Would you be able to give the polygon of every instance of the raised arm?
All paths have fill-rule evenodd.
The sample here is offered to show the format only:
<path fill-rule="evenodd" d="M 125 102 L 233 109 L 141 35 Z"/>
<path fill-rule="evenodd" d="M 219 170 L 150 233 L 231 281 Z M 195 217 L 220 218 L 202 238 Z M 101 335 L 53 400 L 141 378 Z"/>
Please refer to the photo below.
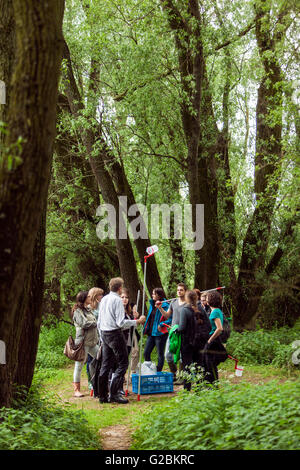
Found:
<path fill-rule="evenodd" d="M 165 310 L 162 306 L 162 302 L 159 301 L 155 303 L 155 307 L 158 308 L 158 309 L 163 316 L 167 319 L 171 316 L 173 312 L 172 306 L 171 304 L 168 310 Z"/>

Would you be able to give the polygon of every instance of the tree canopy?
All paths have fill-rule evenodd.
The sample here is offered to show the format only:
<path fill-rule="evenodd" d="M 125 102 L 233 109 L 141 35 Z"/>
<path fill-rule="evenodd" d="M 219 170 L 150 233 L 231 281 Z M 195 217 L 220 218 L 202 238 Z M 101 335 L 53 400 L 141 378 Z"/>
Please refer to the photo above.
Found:
<path fill-rule="evenodd" d="M 208 289 L 226 285 L 226 302 L 236 330 L 254 329 L 258 318 L 268 324 L 293 324 L 299 304 L 299 264 L 297 256 L 299 237 L 299 155 L 299 102 L 297 74 L 299 64 L 297 36 L 300 21 L 295 0 L 253 0 L 245 2 L 222 0 L 58 0 L 38 13 L 29 2 L 0 0 L 1 21 L 5 27 L 0 30 L 0 79 L 6 83 L 6 104 L 0 104 L 1 186 L 0 220 L 3 225 L 1 247 L 3 285 L 2 290 L 4 340 L 15 325 L 17 333 L 8 349 L 14 352 L 10 380 L 24 381 L 17 360 L 22 328 L 31 302 L 39 306 L 28 323 L 33 325 L 37 317 L 36 345 L 40 323 L 45 265 L 45 285 L 43 313 L 67 311 L 79 290 L 97 286 L 107 290 L 110 277 L 123 276 L 133 301 L 142 285 L 146 247 L 159 244 L 159 255 L 151 258 L 147 267 L 147 289 L 149 296 L 154 287 L 163 286 L 168 297 L 174 297 L 177 282 L 184 281 L 191 288 Z M 99 238 L 99 228 L 105 216 L 99 208 L 105 204 L 115 209 L 117 235 L 123 230 L 123 236 Z M 187 205 L 191 207 L 190 231 L 179 233 L 178 227 Z M 202 228 L 204 240 L 200 247 L 191 247 L 191 235 L 200 240 Z M 41 36 L 34 43 L 34 34 L 39 34 L 37 14 L 43 23 Z M 53 28 L 44 26 L 43 18 L 53 18 Z M 163 214 L 151 226 L 156 207 Z M 38 279 L 38 295 L 29 298 Z M 120 203 L 125 197 L 128 208 L 120 211 Z M 64 3 L 63 38 L 60 33 Z M 34 347 L 30 358 L 34 365 Z"/>

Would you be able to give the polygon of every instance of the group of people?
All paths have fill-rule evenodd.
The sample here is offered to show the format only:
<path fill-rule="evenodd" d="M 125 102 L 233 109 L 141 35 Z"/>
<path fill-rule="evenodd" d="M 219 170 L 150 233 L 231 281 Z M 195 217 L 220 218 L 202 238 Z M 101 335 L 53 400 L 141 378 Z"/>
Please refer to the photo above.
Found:
<path fill-rule="evenodd" d="M 76 330 L 75 345 L 79 345 L 83 341 L 85 351 L 88 361 L 97 357 L 101 345 L 101 368 L 98 380 L 99 390 L 99 399 L 101 403 L 111 402 L 124 403 L 129 402 L 124 396 L 123 386 L 124 378 L 128 365 L 128 359 L 132 346 L 132 371 L 137 367 L 138 355 L 138 334 L 136 326 L 145 322 L 146 318 L 138 314 L 135 306 L 130 306 L 128 291 L 124 286 L 124 281 L 120 278 L 112 278 L 109 284 L 110 293 L 104 296 L 104 291 L 99 288 L 93 288 L 89 291 L 82 291 L 78 293 L 75 304 L 72 309 L 72 318 Z M 80 390 L 80 379 L 84 362 L 75 361 L 73 380 L 75 398 L 84 396 Z M 87 365 L 88 379 L 90 380 L 89 369 Z"/>
<path fill-rule="evenodd" d="M 147 316 L 138 314 L 137 306 L 130 303 L 129 294 L 121 277 L 110 279 L 109 294 L 105 295 L 103 290 L 95 287 L 87 291 L 80 291 L 76 298 L 76 303 L 72 310 L 72 317 L 76 330 L 75 346 L 83 342 L 87 358 L 87 372 L 90 383 L 89 361 L 97 357 L 101 345 L 101 365 L 98 377 L 98 396 L 100 403 L 112 402 L 125 404 L 129 402 L 123 390 L 123 386 L 131 352 L 131 370 L 135 372 L 138 362 L 138 345 L 139 337 L 136 327 L 143 324 L 143 335 L 147 336 L 144 352 L 144 361 L 151 361 L 151 354 L 155 347 L 158 355 L 157 372 L 162 371 L 166 359 L 170 370 L 173 374 L 175 383 L 180 383 L 180 371 L 189 372 L 189 367 L 194 363 L 204 371 L 204 380 L 211 384 L 218 379 L 218 364 L 227 359 L 227 352 L 220 339 L 223 328 L 222 295 L 217 291 L 202 293 L 197 289 L 189 290 L 184 283 L 177 284 L 177 297 L 168 302 L 162 288 L 154 288 Z M 180 336 L 180 351 L 179 370 L 174 359 L 174 353 L 170 352 L 170 340 L 169 333 L 176 324 L 176 334 Z M 81 373 L 84 363 L 76 361 L 74 369 L 74 396 L 81 397 L 80 382 Z M 185 389 L 191 390 L 191 383 L 186 374 L 183 383 Z"/>
<path fill-rule="evenodd" d="M 217 291 L 213 291 L 206 294 L 201 292 L 197 289 L 189 290 L 184 283 L 178 283 L 177 288 L 177 298 L 167 303 L 162 289 L 153 289 L 150 307 L 143 332 L 148 335 L 144 352 L 145 361 L 150 361 L 152 349 L 156 346 L 158 355 L 157 372 L 162 370 L 165 358 L 174 377 L 174 383 L 183 383 L 185 389 L 191 390 L 191 382 L 188 377 L 191 364 L 195 364 L 199 371 L 203 371 L 204 380 L 210 384 L 218 380 L 218 364 L 227 359 L 227 351 L 220 338 L 223 328 L 222 295 Z M 179 369 L 174 359 L 174 353 L 170 352 L 170 339 L 169 330 L 177 324 L 176 333 L 181 335 Z M 180 371 L 186 372 L 183 382 L 180 376 Z"/>

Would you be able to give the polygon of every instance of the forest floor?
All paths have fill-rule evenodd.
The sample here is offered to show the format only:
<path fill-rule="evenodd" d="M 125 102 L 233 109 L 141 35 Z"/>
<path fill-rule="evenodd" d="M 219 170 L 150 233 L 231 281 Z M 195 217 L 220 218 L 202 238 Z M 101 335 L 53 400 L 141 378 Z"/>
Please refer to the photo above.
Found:
<path fill-rule="evenodd" d="M 100 404 L 98 399 L 90 396 L 88 388 L 87 376 L 84 368 L 82 372 L 81 391 L 85 396 L 81 398 L 74 398 L 73 393 L 72 379 L 73 377 L 73 365 L 69 364 L 66 368 L 62 369 L 54 376 L 44 381 L 44 385 L 45 389 L 52 391 L 63 403 L 68 404 L 71 408 L 83 410 L 89 423 L 96 431 L 99 435 L 100 445 L 103 450 L 129 450 L 132 443 L 132 435 L 135 429 L 134 421 L 137 415 L 141 415 L 152 407 L 154 403 L 165 401 L 173 397 L 184 388 L 180 385 L 174 385 L 174 392 L 168 393 L 141 395 L 139 402 L 136 395 L 132 391 L 131 385 L 129 385 L 129 403 L 125 405 L 115 404 Z M 277 380 L 279 384 L 290 378 L 288 373 L 284 370 L 272 368 L 271 366 L 245 366 L 244 372 L 242 377 L 236 377 L 234 373 L 234 362 L 229 360 L 219 369 L 220 383 L 224 380 L 237 385 L 244 382 L 249 382 L 254 384 L 265 383 L 272 380 Z M 124 391 L 126 388 L 126 381 L 124 385 Z"/>

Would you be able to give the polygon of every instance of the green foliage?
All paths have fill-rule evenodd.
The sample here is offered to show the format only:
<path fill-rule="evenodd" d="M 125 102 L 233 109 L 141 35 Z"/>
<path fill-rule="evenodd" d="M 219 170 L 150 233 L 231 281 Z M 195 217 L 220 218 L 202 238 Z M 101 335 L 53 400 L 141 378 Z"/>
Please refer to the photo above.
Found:
<path fill-rule="evenodd" d="M 87 159 L 87 153 L 83 143 L 83 131 L 91 131 L 95 138 L 90 153 L 103 164 L 99 156 L 104 139 L 112 155 L 123 165 L 127 179 L 138 203 L 144 204 L 149 210 L 152 203 L 188 203 L 188 183 L 186 179 L 186 159 L 188 151 L 181 113 L 182 107 L 191 107 L 184 84 L 190 89 L 196 86 L 190 73 L 182 81 L 178 67 L 178 52 L 162 2 L 146 0 L 121 0 L 117 2 L 67 0 L 64 19 L 64 36 L 69 46 L 75 79 L 85 108 L 74 115 L 67 110 L 60 113 L 57 140 L 60 144 L 53 161 L 53 176 L 50 187 L 48 211 L 46 275 L 47 282 L 54 275 L 61 280 L 62 303 L 66 306 L 80 289 L 104 284 L 118 269 L 114 242 L 100 243 L 95 234 L 97 220 L 95 214 L 101 198 Z M 206 110 L 204 101 L 201 113 L 201 158 L 206 158 L 211 147 L 218 147 L 214 135 L 217 127 L 220 139 L 228 121 L 228 153 L 230 176 L 225 170 L 223 158 L 216 154 L 210 165 L 216 172 L 218 183 L 218 209 L 221 255 L 218 277 L 229 286 L 233 269 L 237 275 L 242 251 L 254 259 L 259 244 L 243 244 L 255 207 L 260 203 L 254 192 L 255 158 L 257 149 L 256 120 L 257 91 L 265 72 L 253 26 L 244 34 L 238 35 L 255 19 L 255 2 L 222 1 L 201 3 L 201 42 L 203 46 L 207 82 L 203 86 L 203 97 L 210 92 L 213 117 Z M 294 240 L 282 243 L 282 235 L 299 202 L 295 196 L 297 189 L 297 112 L 296 81 L 295 38 L 298 22 L 294 16 L 292 3 L 281 13 L 281 2 L 273 2 L 270 11 L 262 21 L 264 29 L 274 36 L 274 50 L 267 47 L 263 55 L 280 63 L 286 78 L 275 83 L 273 92 L 281 97 L 267 117 L 277 123 L 283 119 L 280 166 L 269 182 L 278 189 L 266 257 L 266 265 L 279 246 L 284 250 L 284 264 L 274 278 L 261 280 L 269 295 L 263 315 L 270 313 L 267 327 L 273 324 L 272 300 L 277 298 L 277 284 L 295 286 L 297 281 L 293 275 L 295 263 L 290 258 L 297 244 Z M 189 13 L 186 2 L 177 2 L 178 13 L 188 25 L 187 30 L 178 31 L 178 35 L 193 56 L 200 37 L 193 34 L 199 26 Z M 172 254 L 168 240 L 151 240 L 160 246 L 158 266 L 163 285 L 167 287 L 172 280 L 171 267 Z M 183 250 L 184 266 L 187 282 L 193 288 L 194 268 L 194 252 Z M 66 62 L 64 62 L 59 93 L 66 95 Z M 90 81 L 92 62 L 98 71 L 92 87 Z M 232 218 L 225 214 L 227 203 L 233 203 Z M 271 2 L 264 2 L 267 12 Z"/>
<path fill-rule="evenodd" d="M 278 383 L 273 382 L 263 385 L 240 384 L 239 387 L 227 384 L 216 390 L 212 389 L 202 391 L 195 393 L 182 393 L 167 403 L 154 407 L 143 415 L 143 419 L 138 421 L 139 427 L 134 436 L 135 440 L 134 449 L 147 450 L 237 450 L 296 450 L 299 446 L 299 413 L 298 398 L 300 390 L 300 381 L 295 383 L 287 382 L 278 387 Z"/>
<path fill-rule="evenodd" d="M 74 334 L 74 328 L 70 325 L 60 322 L 56 322 L 56 325 L 50 328 L 45 325 L 42 326 L 40 334 L 36 364 L 36 368 L 40 370 L 60 368 L 70 362 L 68 358 L 63 353 L 64 346 L 70 333 Z"/>
<path fill-rule="evenodd" d="M 99 443 L 95 429 L 91 428 L 88 424 L 83 412 L 69 409 L 67 405 L 59 401 L 59 398 L 48 395 L 42 399 L 37 390 L 31 390 L 25 401 L 17 401 L 14 408 L 6 408 L 4 407 L 0 409 L 0 450 L 80 450 L 95 449 L 99 448 Z"/>
<path fill-rule="evenodd" d="M 288 369 L 292 369 L 296 366 L 292 362 L 292 355 L 293 353 L 292 342 L 300 338 L 299 321 L 294 328 L 284 327 L 267 331 L 262 329 L 255 331 L 245 331 L 242 333 L 232 332 L 226 346 L 228 353 L 243 363 L 256 364 L 270 364 L 279 367 L 283 367 Z"/>

